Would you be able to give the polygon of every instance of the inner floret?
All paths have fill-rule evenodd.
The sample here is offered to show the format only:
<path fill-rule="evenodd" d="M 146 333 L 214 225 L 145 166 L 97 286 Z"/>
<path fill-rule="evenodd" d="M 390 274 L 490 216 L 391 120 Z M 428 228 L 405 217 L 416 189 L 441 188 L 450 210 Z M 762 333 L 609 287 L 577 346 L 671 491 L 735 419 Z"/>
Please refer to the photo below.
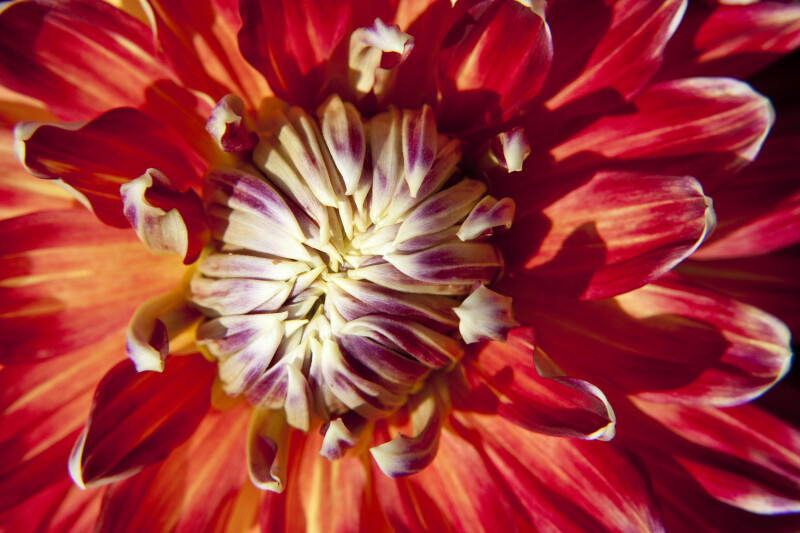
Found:
<path fill-rule="evenodd" d="M 324 422 L 327 431 L 322 453 L 331 458 L 339 457 L 371 421 L 389 417 L 405 405 L 420 432 L 432 424 L 445 402 L 431 377 L 451 370 L 464 354 L 464 343 L 504 338 L 514 324 L 509 299 L 485 288 L 502 273 L 502 256 L 488 240 L 496 226 L 510 226 L 514 209 L 512 200 L 487 197 L 484 183 L 463 175 L 460 141 L 438 133 L 432 109 L 400 110 L 394 108 L 365 120 L 354 107 L 334 95 L 319 108 L 316 117 L 273 100 L 263 106 L 253 126 L 228 96 L 216 108 L 208 127 L 226 151 L 237 152 L 237 165 L 212 170 L 206 175 L 203 200 L 213 239 L 196 264 L 190 287 L 190 300 L 207 315 L 197 332 L 198 341 L 217 362 L 224 390 L 232 396 L 244 395 L 251 404 L 268 412 L 278 412 L 290 426 L 306 431 Z"/>

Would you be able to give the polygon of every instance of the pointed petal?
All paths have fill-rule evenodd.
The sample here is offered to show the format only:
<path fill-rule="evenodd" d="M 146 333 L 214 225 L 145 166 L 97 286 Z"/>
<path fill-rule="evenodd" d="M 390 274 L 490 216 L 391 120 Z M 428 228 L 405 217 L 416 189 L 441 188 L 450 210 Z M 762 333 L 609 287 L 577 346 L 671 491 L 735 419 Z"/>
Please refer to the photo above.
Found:
<path fill-rule="evenodd" d="M 664 66 L 658 77 L 662 79 L 675 79 L 699 75 L 729 76 L 741 79 L 747 78 L 800 46 L 800 5 L 775 2 L 751 2 L 750 5 L 738 5 L 708 6 L 692 5 L 667 49 Z"/>
<path fill-rule="evenodd" d="M 315 106 L 319 102 L 319 94 L 325 82 L 325 68 L 333 51 L 345 37 L 352 14 L 351 2 L 345 0 L 326 3 L 304 0 L 300 2 L 281 0 L 247 0 L 239 3 L 243 24 L 238 36 L 239 48 L 249 63 L 265 76 L 270 88 L 278 97 L 297 105 Z"/>
<path fill-rule="evenodd" d="M 612 443 L 599 443 L 537 435 L 524 430 L 499 417 L 458 414 L 454 417 L 456 429 L 467 439 L 482 443 L 486 459 L 491 462 L 501 482 L 506 484 L 509 504 L 522 513 L 528 523 L 538 530 L 577 531 L 635 531 L 664 532 L 659 509 L 644 472 L 636 462 L 632 461 L 625 449 Z"/>
<path fill-rule="evenodd" d="M 514 294 L 518 315 L 538 325 L 538 345 L 568 373 L 590 380 L 605 379 L 624 391 L 654 401 L 725 406 L 743 403 L 760 395 L 786 373 L 790 361 L 789 332 L 781 322 L 760 310 L 712 292 L 698 288 L 674 275 L 606 302 L 572 302 L 549 295 L 535 297 L 533 286 L 520 286 Z M 576 328 L 576 324 L 592 327 Z"/>
<path fill-rule="evenodd" d="M 610 159 L 638 162 L 648 170 L 660 173 L 690 174 L 700 179 L 706 189 L 711 192 L 723 181 L 755 159 L 774 120 L 774 111 L 768 99 L 757 93 L 748 84 L 728 78 L 692 78 L 651 85 L 634 100 L 636 113 L 603 117 L 549 151 L 557 162 L 582 152 L 591 152 Z"/>
<path fill-rule="evenodd" d="M 446 131 L 489 125 L 508 119 L 537 94 L 543 83 L 553 58 L 553 49 L 550 31 L 544 19 L 544 9 L 534 9 L 519 2 L 481 2 L 465 13 L 446 36 L 439 56 L 438 79 L 442 97 L 438 113 L 440 128 Z M 476 114 L 476 109 L 484 111 Z"/>
<path fill-rule="evenodd" d="M 318 115 L 321 121 L 321 130 L 333 160 L 346 186 L 346 194 L 353 195 L 361 177 L 366 151 L 366 138 L 360 114 L 351 103 L 343 103 L 339 95 L 333 95 L 318 109 Z"/>
<path fill-rule="evenodd" d="M 123 217 L 119 186 L 140 176 L 149 168 L 156 168 L 169 178 L 177 189 L 182 191 L 193 185 L 198 186 L 209 164 L 182 139 L 174 136 L 173 131 L 138 111 L 126 107 L 109 111 L 86 123 L 54 124 L 22 123 L 15 130 L 15 153 L 29 171 L 38 177 L 49 179 L 61 179 L 84 195 L 97 216 L 104 222 L 120 227 L 127 227 L 129 222 Z"/>
<path fill-rule="evenodd" d="M 660 67 L 665 46 L 677 28 L 686 9 L 687 0 L 617 0 L 612 3 L 610 18 L 609 26 L 595 45 L 585 52 L 590 54 L 578 76 L 570 81 L 544 104 L 552 110 L 597 91 L 611 89 L 618 93 L 626 100 L 630 100 L 645 86 Z M 556 45 L 561 44 L 558 39 L 562 34 L 574 44 L 574 35 L 583 35 L 576 4 L 569 3 L 561 6 L 556 3 L 553 15 Z M 594 17 L 584 17 L 583 24 L 598 25 L 598 20 Z M 564 58 L 564 66 L 572 66 L 578 59 L 574 57 Z M 554 78 L 560 81 L 564 79 L 566 72 L 554 72 Z M 576 50 L 566 52 L 572 54 L 584 53 L 582 46 L 577 44 Z M 588 28 L 591 36 L 596 28 Z M 559 6 L 565 10 L 558 13 Z M 565 33 L 558 32 L 561 27 Z"/>
<path fill-rule="evenodd" d="M 409 400 L 409 404 L 413 434 L 410 436 L 400 433 L 389 442 L 370 448 L 370 453 L 383 473 L 391 478 L 401 477 L 422 471 L 434 460 L 437 451 L 442 422 L 442 409 L 436 396 L 427 389 L 419 395 Z"/>
<path fill-rule="evenodd" d="M 524 330 L 513 330 L 507 344 L 489 342 L 482 348 L 470 350 L 470 355 L 463 360 L 469 391 L 466 395 L 460 393 L 455 404 L 458 408 L 495 413 L 528 430 L 543 434 L 592 440 L 609 440 L 614 434 L 615 416 L 604 394 L 590 383 L 573 378 L 567 378 L 557 374 L 553 364 L 541 350 L 535 351 Z"/>
<path fill-rule="evenodd" d="M 672 455 L 706 491 L 719 500 L 748 511 L 761 514 L 796 513 L 800 508 L 800 497 L 796 488 L 800 482 L 800 431 L 751 405 L 724 409 L 656 403 L 634 399 L 635 406 L 669 431 L 665 435 L 654 430 L 642 438 L 653 451 Z"/>
<path fill-rule="evenodd" d="M 529 219 L 522 213 L 506 236 L 527 235 L 524 239 L 515 239 L 516 249 L 511 249 L 506 258 L 511 264 L 517 254 L 533 253 L 531 257 L 523 257 L 526 276 L 546 281 L 546 287 L 584 299 L 600 299 L 623 293 L 657 279 L 691 254 L 714 228 L 714 215 L 710 200 L 694 178 L 651 175 L 622 172 L 601 172 L 594 175 L 590 180 L 543 209 L 544 219 L 533 210 Z M 543 239 L 529 237 L 547 232 Z"/>
<path fill-rule="evenodd" d="M 62 120 L 82 120 L 109 109 L 122 106 L 140 106 L 146 103 L 148 94 L 157 80 L 172 78 L 172 73 L 154 56 L 153 35 L 146 25 L 104 2 L 97 0 L 74 0 L 66 3 L 41 1 L 17 2 L 3 10 L 0 16 L 0 44 L 4 51 L 0 60 L 0 76 L 7 87 L 42 100 Z"/>
<path fill-rule="evenodd" d="M 83 209 L 35 213 L 0 222 L 0 232 L 5 237 L 0 246 L 0 318 L 0 332 L 4 345 L 0 358 L 4 364 L 24 363 L 69 354 L 110 336 L 123 335 L 127 324 L 137 306 L 145 299 L 173 288 L 180 283 L 185 268 L 177 260 L 155 257 L 146 250 L 131 231 L 124 231 L 103 225 L 90 213 Z"/>
<path fill-rule="evenodd" d="M 512 298 L 503 296 L 488 289 L 483 285 L 481 285 L 465 299 L 460 306 L 454 308 L 453 310 L 460 319 L 459 324 L 459 331 L 466 343 L 492 340 L 504 342 L 509 331 L 520 324 L 513 319 L 511 307 Z"/>
<path fill-rule="evenodd" d="M 209 406 L 211 383 L 216 369 L 200 356 L 173 357 L 163 373 L 137 373 L 130 362 L 124 361 L 113 368 L 99 384 L 94 396 L 92 409 L 83 432 L 76 442 L 69 460 L 69 472 L 75 483 L 82 487 L 106 484 L 135 474 L 143 468 L 164 458 L 176 447 L 188 438 L 203 418 Z"/>

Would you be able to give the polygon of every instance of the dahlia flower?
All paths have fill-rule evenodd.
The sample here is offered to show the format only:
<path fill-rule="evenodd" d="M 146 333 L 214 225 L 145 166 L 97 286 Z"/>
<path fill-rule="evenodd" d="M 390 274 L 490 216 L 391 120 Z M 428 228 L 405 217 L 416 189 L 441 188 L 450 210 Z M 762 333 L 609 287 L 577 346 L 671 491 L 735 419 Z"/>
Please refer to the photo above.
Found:
<path fill-rule="evenodd" d="M 795 3 L 664 0 L 215 0 L 193 4 L 174 1 L 22 0 L 0 5 L 0 141 L 1 417 L 0 525 L 6 531 L 515 531 L 797 531 L 800 527 L 800 434 L 795 426 L 798 394 L 779 382 L 791 366 L 790 328 L 797 328 L 800 137 L 794 49 L 800 46 L 800 6 Z"/>

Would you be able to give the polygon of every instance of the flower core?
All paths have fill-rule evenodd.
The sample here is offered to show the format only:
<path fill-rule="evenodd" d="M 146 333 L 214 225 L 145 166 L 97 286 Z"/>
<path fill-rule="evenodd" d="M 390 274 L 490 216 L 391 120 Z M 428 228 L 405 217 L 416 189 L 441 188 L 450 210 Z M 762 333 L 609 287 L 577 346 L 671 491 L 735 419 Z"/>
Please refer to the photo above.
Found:
<path fill-rule="evenodd" d="M 244 395 L 252 405 L 269 410 L 284 410 L 287 424 L 307 432 L 317 421 L 328 422 L 345 416 L 357 424 L 388 417 L 407 404 L 414 395 L 427 397 L 426 378 L 433 373 L 450 370 L 463 355 L 463 342 L 504 338 L 514 323 L 510 313 L 510 300 L 485 288 L 503 270 L 500 252 L 487 241 L 494 227 L 511 225 L 514 202 L 487 197 L 484 183 L 463 176 L 460 141 L 438 133 L 431 109 L 389 110 L 365 121 L 352 105 L 333 95 L 318 111 L 318 120 L 299 109 L 271 101 L 260 110 L 257 126 L 248 128 L 235 100 L 220 101 L 207 126 L 223 148 L 239 153 L 237 166 L 210 170 L 204 184 L 204 204 L 213 239 L 197 263 L 190 285 L 190 300 L 207 315 L 197 332 L 198 342 L 217 360 L 224 389 L 230 395 Z"/>

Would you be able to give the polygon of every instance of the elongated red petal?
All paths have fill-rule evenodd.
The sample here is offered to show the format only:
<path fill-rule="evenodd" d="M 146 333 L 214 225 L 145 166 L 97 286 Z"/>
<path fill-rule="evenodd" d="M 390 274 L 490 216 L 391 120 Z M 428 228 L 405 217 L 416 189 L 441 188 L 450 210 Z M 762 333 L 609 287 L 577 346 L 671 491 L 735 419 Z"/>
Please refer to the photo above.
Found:
<path fill-rule="evenodd" d="M 82 120 L 108 109 L 125 105 L 138 106 L 146 102 L 149 91 L 157 80 L 172 79 L 171 72 L 154 57 L 152 34 L 145 24 L 99 0 L 71 0 L 64 2 L 40 0 L 15 3 L 4 8 L 0 15 L 0 46 L 4 51 L 0 60 L 0 76 L 7 87 L 42 100 L 63 120 Z"/>
<path fill-rule="evenodd" d="M 176 75 L 187 87 L 202 91 L 217 100 L 229 93 L 234 93 L 246 100 L 250 109 L 256 109 L 262 98 L 272 95 L 263 76 L 250 65 L 240 53 L 237 35 L 242 25 L 238 2 L 231 0 L 215 0 L 198 4 L 190 2 L 154 0 L 149 3 L 153 11 L 156 31 L 161 48 L 159 58 L 173 66 Z"/>
<path fill-rule="evenodd" d="M 244 56 L 267 80 L 272 91 L 281 98 L 295 105 L 313 105 L 319 103 L 326 78 L 326 67 L 332 53 L 347 35 L 352 15 L 352 2 L 348 0 L 339 0 L 321 3 L 310 0 L 295 1 L 289 0 L 245 0 L 239 3 L 243 25 L 238 37 L 239 46 Z"/>
<path fill-rule="evenodd" d="M 544 287 L 584 299 L 601 299 L 623 293 L 655 280 L 688 256 L 714 228 L 714 218 L 710 203 L 696 179 L 622 172 L 602 172 L 596 174 L 584 185 L 580 186 L 540 211 L 534 207 L 518 217 L 508 235 L 507 259 L 521 275 L 535 279 Z M 516 203 L 525 205 L 521 195 Z"/>
<path fill-rule="evenodd" d="M 780 318 L 793 331 L 800 331 L 800 308 L 797 304 L 800 299 L 800 279 L 797 275 L 800 270 L 800 248 L 795 246 L 782 252 L 761 256 L 722 260 L 688 261 L 679 266 L 678 271 L 694 282 L 718 292 L 760 308 Z"/>
<path fill-rule="evenodd" d="M 69 459 L 70 475 L 78 486 L 101 485 L 129 477 L 149 465 L 166 458 L 170 452 L 189 437 L 203 418 L 209 406 L 211 384 L 216 368 L 197 355 L 171 358 L 168 362 L 163 373 L 150 372 L 139 374 L 129 361 L 123 361 L 109 371 L 99 384 L 94 396 L 92 409 L 83 432 L 76 442 Z"/>
<path fill-rule="evenodd" d="M 471 439 L 464 438 L 451 431 L 443 431 L 439 440 L 439 450 L 436 460 L 423 471 L 412 476 L 395 480 L 386 477 L 377 468 L 373 467 L 373 479 L 378 502 L 391 526 L 395 530 L 420 532 L 427 531 L 460 531 L 475 532 L 491 530 L 504 531 L 513 530 L 515 517 L 507 499 L 492 474 L 492 466 L 486 464 L 482 455 Z"/>
<path fill-rule="evenodd" d="M 692 3 L 685 18 L 666 50 L 664 66 L 658 75 L 658 79 L 673 79 L 701 75 L 728 76 L 745 79 L 800 46 L 800 6 L 795 4 L 764 1 L 741 5 L 702 6 L 698 3 Z"/>
<path fill-rule="evenodd" d="M 629 394 L 637 394 L 650 400 L 691 404 L 733 405 L 752 400 L 771 386 L 787 371 L 791 354 L 788 346 L 790 333 L 779 320 L 757 309 L 710 291 L 698 288 L 677 277 L 671 276 L 610 301 L 576 303 L 550 296 L 535 298 L 533 285 L 521 286 L 515 299 L 519 318 L 537 324 L 539 345 L 570 375 L 576 375 L 597 383 L 610 383 Z M 576 324 L 592 327 L 576 328 Z"/>
<path fill-rule="evenodd" d="M 636 436 L 653 452 L 672 456 L 706 491 L 719 500 L 751 512 L 762 514 L 776 514 L 800 511 L 800 494 L 797 489 L 800 479 L 800 432 L 752 405 L 724 409 L 691 407 L 634 400 L 636 407 L 659 423 L 667 432 L 656 430 L 646 431 Z"/>
<path fill-rule="evenodd" d="M 800 241 L 800 182 L 797 178 L 797 169 L 800 164 L 800 153 L 797 149 L 800 144 L 800 131 L 773 131 L 756 162 L 714 194 L 715 210 L 718 215 L 718 231 L 698 251 L 694 258 L 706 260 L 764 255 L 794 244 Z M 800 117 L 800 113 L 783 115 L 788 125 L 795 125 Z"/>
<path fill-rule="evenodd" d="M 0 470 L 0 512 L 19 513 L 21 509 L 9 510 L 31 498 L 38 500 L 38 494 L 48 501 L 47 491 L 54 490 L 64 493 L 55 486 L 70 484 L 65 468 L 72 444 L 77 437 L 91 403 L 93 389 L 106 371 L 123 357 L 119 348 L 123 341 L 120 334 L 99 342 L 86 343 L 83 349 L 68 355 L 42 362 L 4 367 L 0 372 L 0 424 L 3 430 L 0 436 L 0 451 L 4 458 Z"/>
<path fill-rule="evenodd" d="M 527 527 L 539 530 L 574 531 L 636 531 L 663 532 L 658 505 L 643 471 L 638 464 L 631 460 L 625 448 L 611 443 L 591 442 L 538 435 L 527 431 L 499 417 L 460 413 L 453 416 L 453 425 L 462 436 L 472 442 L 480 443 L 487 463 L 492 465 L 494 476 L 493 483 L 502 490 L 505 501 L 521 514 Z"/>
<path fill-rule="evenodd" d="M 509 337 L 508 343 L 490 342 L 480 349 L 474 349 L 463 359 L 467 380 L 472 390 L 459 397 L 458 408 L 495 413 L 526 429 L 539 433 L 564 437 L 595 439 L 600 438 L 606 440 L 614 434 L 614 415 L 603 393 L 586 382 L 559 380 L 557 376 L 541 375 L 534 363 L 533 347 L 525 345 L 524 337 L 516 329 Z M 546 369 L 541 367 L 541 373 L 546 373 Z"/>
<path fill-rule="evenodd" d="M 627 161 L 637 168 L 659 173 L 690 174 L 700 180 L 707 192 L 712 193 L 718 185 L 755 158 L 774 120 L 774 112 L 768 100 L 744 83 L 728 78 L 691 78 L 661 83 L 650 87 L 634 100 L 635 113 L 602 117 L 549 152 L 558 162 L 582 152 L 597 154 L 609 159 Z"/>
<path fill-rule="evenodd" d="M 551 13 L 556 50 L 564 51 L 565 57 L 560 55 L 555 64 L 559 70 L 553 73 L 554 82 L 569 82 L 545 103 L 549 109 L 554 109 L 600 90 L 613 90 L 626 100 L 633 98 L 650 80 L 661 65 L 664 48 L 680 22 L 686 7 L 686 0 L 617 0 L 605 4 L 611 4 L 610 8 L 604 8 L 594 16 L 586 16 L 585 9 L 595 9 L 579 1 L 556 2 Z M 596 35 L 599 28 L 605 30 L 595 44 L 591 38 L 574 39 L 576 35 Z M 570 72 L 581 60 L 586 61 L 576 78 L 569 79 Z M 602 21 L 606 17 L 610 18 L 605 29 Z"/>
<path fill-rule="evenodd" d="M 99 531 L 130 532 L 142 531 L 193 530 L 200 528 L 229 527 L 244 530 L 251 527 L 256 518 L 259 497 L 257 489 L 250 485 L 243 456 L 250 409 L 242 404 L 224 412 L 210 411 L 189 439 L 181 445 L 163 462 L 149 467 L 137 475 L 109 487 L 103 501 L 103 507 L 98 519 Z"/>
<path fill-rule="evenodd" d="M 553 47 L 550 31 L 544 18 L 544 11 L 528 7 L 521 2 L 489 1 L 479 3 L 465 13 L 445 37 L 439 57 L 438 75 L 441 94 L 441 102 L 438 111 L 440 130 L 451 131 L 494 124 L 508 119 L 537 94 L 543 83 L 553 58 Z"/>
<path fill-rule="evenodd" d="M 178 261 L 155 257 L 144 249 L 132 232 L 104 226 L 85 209 L 35 213 L 0 222 L 0 231 L 4 236 L 0 249 L 0 318 L 0 334 L 3 344 L 0 360 L 4 364 L 26 363 L 75 352 L 102 339 L 124 334 L 126 325 L 137 305 L 151 296 L 175 287 L 182 279 L 183 269 Z M 119 349 L 124 349 L 124 341 L 120 340 Z"/>
<path fill-rule="evenodd" d="M 38 177 L 50 179 L 61 179 L 85 196 L 97 216 L 106 223 L 120 227 L 130 226 L 122 212 L 122 201 L 119 191 L 120 184 L 141 176 L 149 168 L 156 168 L 168 177 L 177 189 L 184 190 L 190 186 L 198 186 L 210 163 L 172 129 L 133 109 L 121 108 L 106 112 L 88 123 L 60 124 L 23 123 L 16 127 L 15 152 L 30 172 Z"/>

